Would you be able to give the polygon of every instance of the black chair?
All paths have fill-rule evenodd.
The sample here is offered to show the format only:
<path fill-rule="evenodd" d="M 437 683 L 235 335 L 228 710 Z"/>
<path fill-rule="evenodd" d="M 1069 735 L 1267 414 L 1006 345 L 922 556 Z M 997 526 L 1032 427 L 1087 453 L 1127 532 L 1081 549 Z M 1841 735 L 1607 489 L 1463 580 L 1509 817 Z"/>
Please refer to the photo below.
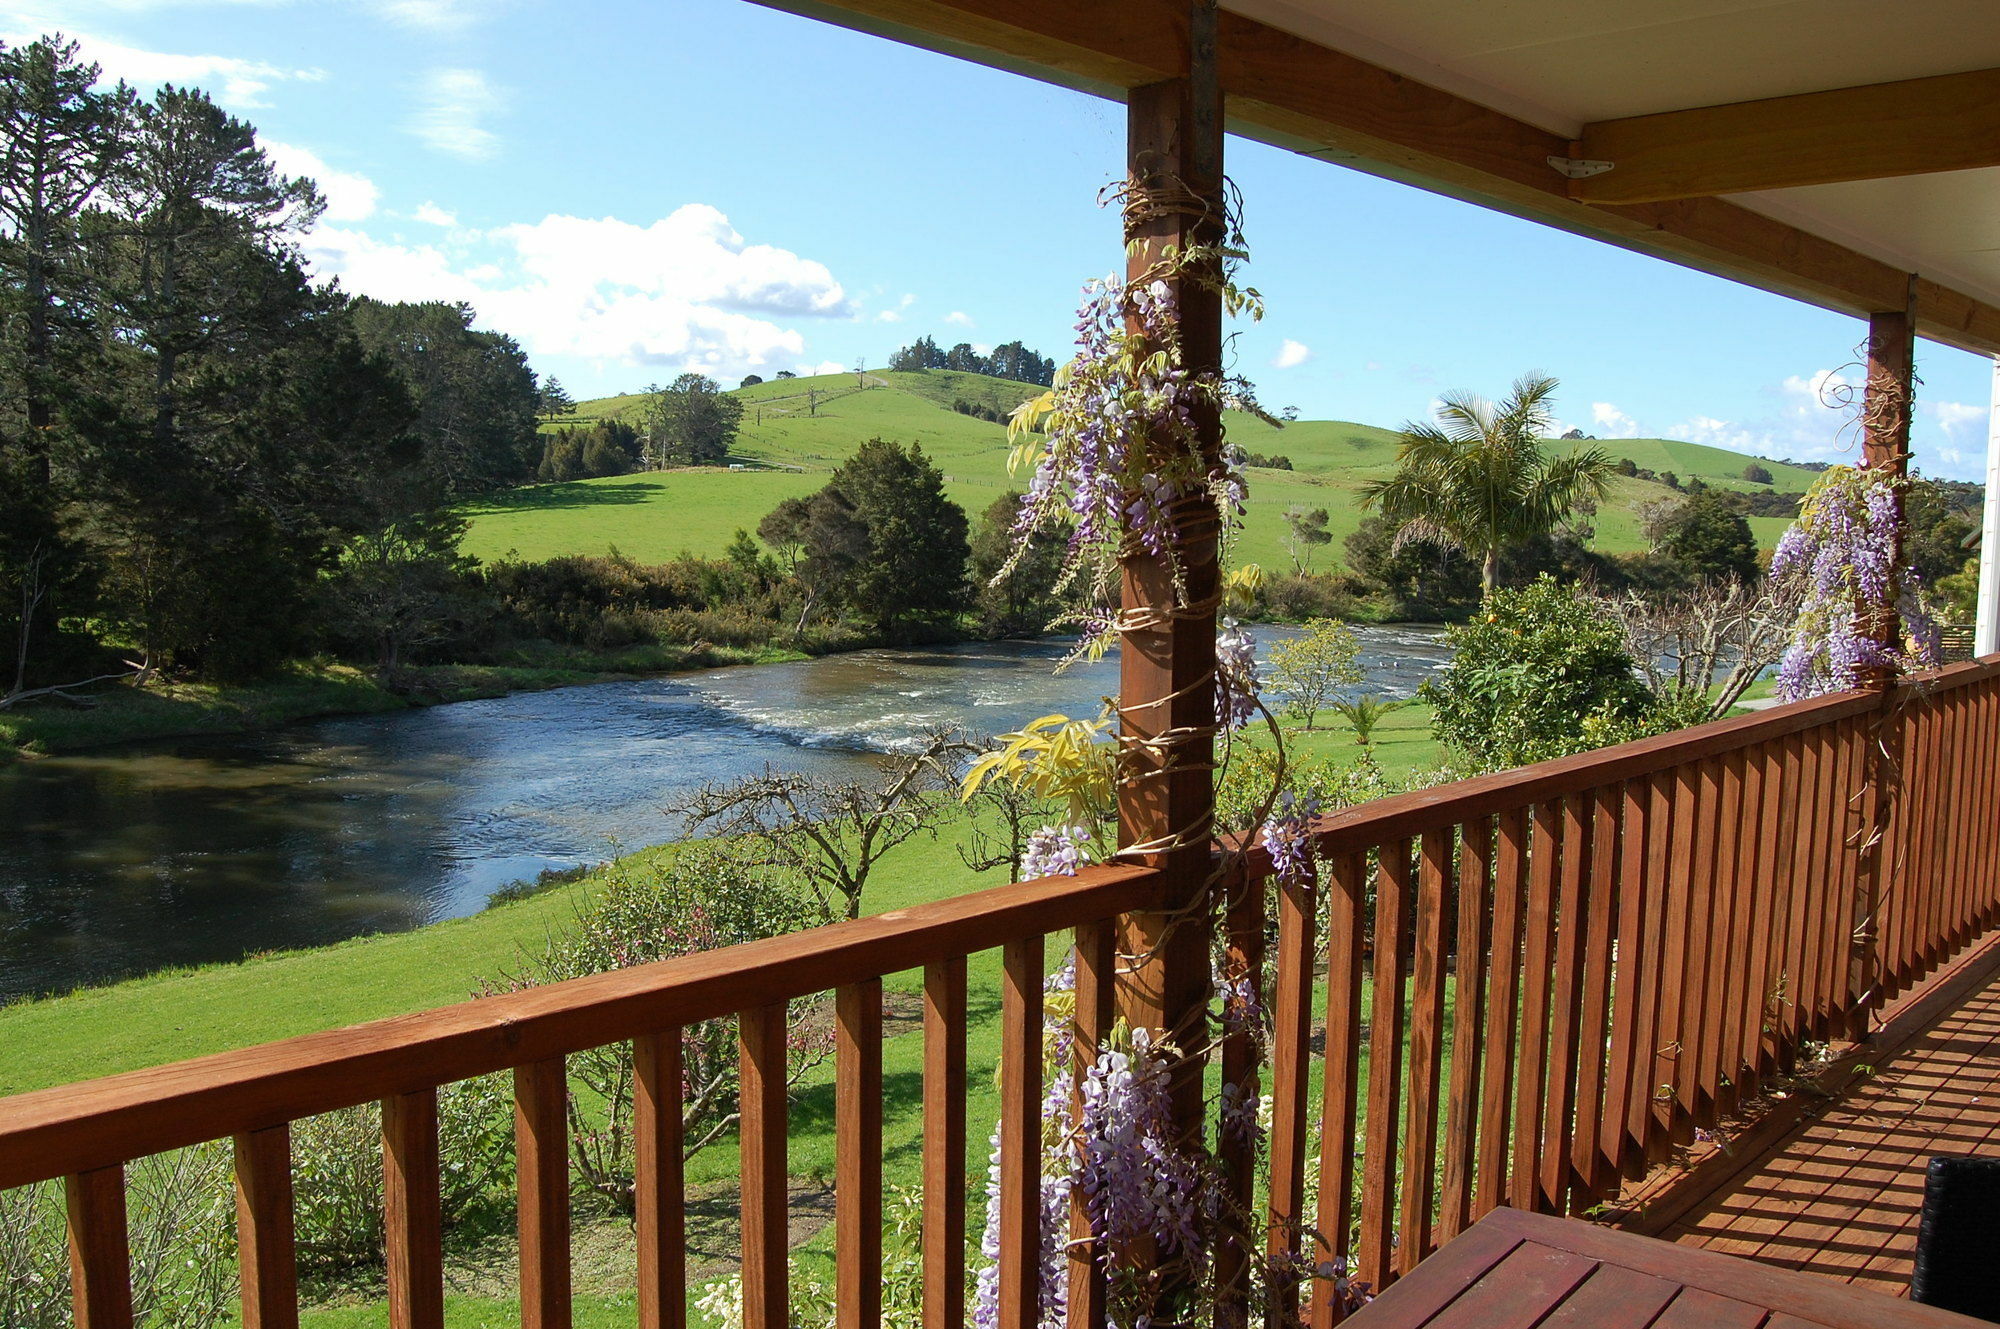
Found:
<path fill-rule="evenodd" d="M 1928 1164 L 1911 1290 L 1913 1301 L 2000 1324 L 2000 1158 L 1964 1156 L 1934 1157 Z"/>

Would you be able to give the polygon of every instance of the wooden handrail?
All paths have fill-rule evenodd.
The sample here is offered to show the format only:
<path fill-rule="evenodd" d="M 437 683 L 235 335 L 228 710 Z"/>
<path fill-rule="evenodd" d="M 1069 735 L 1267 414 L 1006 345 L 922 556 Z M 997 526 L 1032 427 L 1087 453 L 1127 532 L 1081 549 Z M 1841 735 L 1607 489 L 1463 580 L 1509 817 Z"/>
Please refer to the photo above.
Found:
<path fill-rule="evenodd" d="M 1573 795 L 1735 751 L 1877 710 L 1883 703 L 1880 693 L 1850 690 L 1586 752 L 1379 799 L 1331 813 L 1314 824 L 1321 853 L 1332 858 L 1433 829 Z M 1917 689 L 1927 696 L 2000 677 L 2000 655 L 1906 678 L 1895 685 L 1898 691 Z M 1252 851 L 1249 871 L 1262 876 L 1271 872 L 1268 858 L 1260 847 Z"/>
<path fill-rule="evenodd" d="M 89 1170 L 371 1101 L 423 1090 L 805 995 L 1163 904 L 1150 868 L 1114 865 L 1086 869 L 1075 876 L 1025 882 L 804 931 L 421 1012 L 0 1099 L 0 1190 Z"/>

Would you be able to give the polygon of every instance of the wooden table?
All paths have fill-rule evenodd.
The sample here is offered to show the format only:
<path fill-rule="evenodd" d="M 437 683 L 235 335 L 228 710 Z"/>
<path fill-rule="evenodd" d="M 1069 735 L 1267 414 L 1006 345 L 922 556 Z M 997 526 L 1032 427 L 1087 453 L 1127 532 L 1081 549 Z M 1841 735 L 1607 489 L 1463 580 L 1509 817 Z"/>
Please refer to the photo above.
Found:
<path fill-rule="evenodd" d="M 1357 1329 L 1993 1329 L 1987 1322 L 1852 1287 L 1848 1284 L 1569 1220 L 1500 1208 L 1402 1278 L 1347 1322 Z"/>

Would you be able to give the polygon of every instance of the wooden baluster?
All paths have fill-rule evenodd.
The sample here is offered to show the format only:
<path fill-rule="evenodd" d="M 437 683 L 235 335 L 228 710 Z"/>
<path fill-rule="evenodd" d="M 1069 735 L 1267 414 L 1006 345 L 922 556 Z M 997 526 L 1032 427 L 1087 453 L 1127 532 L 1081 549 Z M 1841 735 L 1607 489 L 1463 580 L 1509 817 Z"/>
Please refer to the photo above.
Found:
<path fill-rule="evenodd" d="M 1665 1160 L 1670 1147 L 1668 1098 L 1673 1065 L 1668 1051 L 1672 1038 L 1667 974 L 1674 933 L 1672 918 L 1676 894 L 1672 858 L 1679 777 L 1672 769 L 1652 775 L 1647 792 L 1645 865 L 1648 899 L 1643 938 L 1643 980 L 1636 1019 L 1632 1095 L 1628 1108 L 1629 1131 L 1640 1147 L 1631 1171 L 1641 1176 L 1649 1165 Z"/>
<path fill-rule="evenodd" d="M 1845 783 L 1838 862 L 1835 931 L 1836 944 L 1832 949 L 1829 982 L 1834 1002 L 1828 1036 L 1866 1038 L 1868 1020 L 1866 1008 L 1860 1005 L 1872 983 L 1874 921 L 1868 911 L 1874 889 L 1865 880 L 1864 846 L 1872 833 L 1876 792 L 1872 785 L 1867 736 L 1870 717 L 1842 722 L 1837 733 Z"/>
<path fill-rule="evenodd" d="M 1043 990 L 1043 939 L 1038 937 L 1008 943 L 1004 949 L 1000 1091 L 1000 1166 L 998 1288 L 1000 1329 L 1034 1329 L 1039 1322 L 1040 1199 Z"/>
<path fill-rule="evenodd" d="M 1647 967 L 1645 939 L 1653 927 L 1654 894 L 1646 866 L 1651 786 L 1644 777 L 1626 781 L 1620 795 L 1621 826 L 1616 880 L 1605 894 L 1617 894 L 1615 910 L 1616 953 L 1612 979 L 1612 1019 L 1599 1150 L 1615 1172 L 1630 1178 L 1643 1164 L 1644 1138 L 1643 1118 L 1634 1113 L 1635 1093 L 1634 1079 L 1646 1062 L 1648 1032 L 1642 1022 L 1642 992 L 1652 979 Z"/>
<path fill-rule="evenodd" d="M 1602 1199 L 1611 1186 L 1617 1170 L 1616 1152 L 1601 1149 L 1601 1124 L 1607 1113 L 1608 1047 L 1612 1026 L 1612 974 L 1622 789 L 1616 784 L 1596 789 L 1592 801 L 1591 855 L 1587 882 L 1583 980 L 1581 998 L 1574 1141 L 1572 1159 L 1577 1184 L 1586 1190 L 1584 1208 Z"/>
<path fill-rule="evenodd" d="M 391 1329 L 443 1329 L 442 1233 L 438 1150 L 436 1089 L 426 1089 L 391 1097 L 383 1102 L 386 1272 Z"/>
<path fill-rule="evenodd" d="M 1936 879 L 1938 860 L 1938 789 L 1944 785 L 1946 753 L 1938 709 L 1930 697 L 1917 693 L 1910 700 L 1910 710 L 1918 719 L 1918 789 L 1910 823 L 1913 833 L 1909 862 L 1904 865 L 1904 878 L 1916 892 L 1916 964 L 1912 970 L 1912 981 L 1926 978 L 1939 962 L 1938 929 L 1942 913 Z"/>
<path fill-rule="evenodd" d="M 744 1329 L 785 1329 L 789 1322 L 788 1217 L 787 1022 L 786 1003 L 776 1002 L 739 1014 L 742 1269 Z"/>
<path fill-rule="evenodd" d="M 1534 807 L 1530 885 L 1525 923 L 1525 949 L 1520 1040 L 1515 1081 L 1512 1204 L 1518 1208 L 1546 1211 L 1549 1206 L 1541 1188 L 1542 1125 L 1547 1089 L 1544 1077 L 1547 1068 L 1558 872 L 1561 854 L 1561 813 L 1559 805 L 1550 801 Z"/>
<path fill-rule="evenodd" d="M 634 1040 L 635 1227 L 637 1238 L 640 1329 L 684 1329 L 687 1324 L 682 1029 L 672 1028 Z"/>
<path fill-rule="evenodd" d="M 296 1329 L 299 1318 L 295 1249 L 293 1188 L 289 1126 L 281 1125 L 234 1136 L 235 1179 L 242 1329 Z"/>
<path fill-rule="evenodd" d="M 1848 1016 L 1852 1010 L 1852 968 L 1860 891 L 1860 842 L 1866 831 L 1866 796 L 1862 790 L 1868 769 L 1862 745 L 1862 721 L 1843 721 L 1834 728 L 1834 758 L 1838 763 L 1839 798 L 1834 815 L 1834 859 L 1828 879 L 1832 885 L 1832 910 L 1826 926 L 1826 972 L 1821 980 L 1826 986 L 1826 1019 L 1819 1037 L 1836 1040 L 1849 1034 Z"/>
<path fill-rule="evenodd" d="M 1404 1159 L 1397 1255 L 1397 1269 L 1405 1274 L 1433 1251 L 1432 1215 L 1437 1183 L 1437 1151 L 1446 989 L 1446 948 L 1454 901 L 1452 886 L 1453 837 L 1448 830 L 1426 831 L 1421 841 L 1416 912 L 1414 919 L 1414 955 L 1408 1084 L 1402 1154 Z"/>
<path fill-rule="evenodd" d="M 1743 970 L 1750 961 L 1750 933 L 1736 929 L 1740 900 L 1748 885 L 1739 870 L 1744 836 L 1744 760 L 1740 751 L 1726 755 L 1715 764 L 1719 820 L 1714 869 L 1716 888 L 1708 917 L 1708 996 L 1706 1000 L 1706 1028 L 1702 1037 L 1702 1089 L 1718 1122 L 1734 1107 L 1730 1045 L 1736 1021 L 1736 1005 L 1729 1000 L 1732 987 L 1741 987 Z"/>
<path fill-rule="evenodd" d="M 1360 1277 L 1378 1292 L 1393 1281 L 1396 1271 L 1392 1242 L 1396 1213 L 1396 1181 L 1402 1162 L 1398 1142 L 1408 967 L 1402 943 L 1410 912 L 1411 867 L 1409 842 L 1397 840 L 1380 847 L 1375 921 L 1368 1091 L 1363 1164 L 1360 1252 Z"/>
<path fill-rule="evenodd" d="M 836 993 L 836 1231 L 837 1293 L 836 1324 L 839 1329 L 860 1329 L 880 1323 L 882 1308 L 883 1210 L 882 1169 L 882 984 L 878 978 L 842 986 Z"/>
<path fill-rule="evenodd" d="M 1304 1176 L 1309 1131 L 1310 1043 L 1316 958 L 1317 882 L 1310 879 L 1294 882 L 1278 881 L 1278 949 L 1273 985 L 1273 1109 L 1269 1148 L 1271 1225 L 1267 1247 L 1268 1265 L 1274 1272 L 1268 1329 L 1283 1329 L 1297 1322 L 1300 1301 L 1298 1281 L 1292 1276 L 1295 1261 L 1316 1262 L 1317 1253 L 1306 1231 Z"/>
<path fill-rule="evenodd" d="M 1787 825 L 1795 829 L 1788 864 L 1789 903 L 1788 922 L 1784 932 L 1784 995 L 1777 1018 L 1776 1050 L 1778 1070 L 1789 1075 L 1795 1068 L 1805 1029 L 1810 925 L 1816 888 L 1809 859 L 1813 820 L 1817 814 L 1817 756 L 1815 748 L 1802 733 L 1787 737 L 1786 773 L 1790 795 L 1786 801 L 1792 814 Z"/>
<path fill-rule="evenodd" d="M 1992 927 L 1996 916 L 1996 902 L 2000 902 L 2000 859 L 1992 835 L 1976 836 L 1975 852 L 1971 868 L 1975 891 L 1977 927 L 1982 931 Z M 1996 691 L 1990 684 L 1975 685 L 1975 752 L 1988 755 L 2000 750 L 2000 736 L 1996 736 Z M 1979 784 L 1970 825 L 1991 826 L 2000 823 L 2000 814 L 1995 807 L 1995 789 L 2000 783 L 2000 762 L 1984 758 L 1975 763 Z"/>
<path fill-rule="evenodd" d="M 1264 965 L 1265 881 L 1237 871 L 1221 884 L 1225 894 L 1225 975 L 1246 986 L 1251 1002 L 1236 1028 L 1225 1023 L 1221 1037 L 1221 1077 L 1224 1094 L 1234 1093 L 1238 1113 L 1249 1113 L 1247 1130 L 1230 1130 L 1230 1113 L 1225 1107 L 1218 1126 L 1216 1150 L 1226 1222 L 1235 1226 L 1235 1236 L 1219 1242 L 1214 1253 L 1213 1291 L 1216 1329 L 1243 1329 L 1248 1324 L 1254 1245 L 1257 1146 L 1254 1122 L 1261 1094 L 1259 1062 Z M 1223 1001 L 1233 1002 L 1226 992 Z"/>
<path fill-rule="evenodd" d="M 1896 755 L 1896 804 L 1890 816 L 1890 834 L 1882 863 L 1882 884 L 1888 893 L 1891 942 L 1883 962 L 1888 980 L 1885 991 L 1893 998 L 1907 991 L 1916 974 L 1918 900 L 1921 894 L 1910 874 L 1910 847 L 1916 843 L 1916 793 L 1922 772 L 1922 752 L 1918 747 L 1918 726 L 1908 683 L 1897 683 L 1894 705 L 1894 739 Z"/>
<path fill-rule="evenodd" d="M 1529 836 L 1526 809 L 1514 809 L 1499 814 L 1495 875 L 1489 994 L 1485 1024 L 1475 1217 L 1510 1202 L 1509 1144 L 1511 1139 L 1510 1109 L 1515 1078 L 1519 999 L 1522 975 L 1523 890 L 1527 875 Z"/>
<path fill-rule="evenodd" d="M 1672 798 L 1670 850 L 1665 863 L 1667 894 L 1663 923 L 1661 978 L 1658 1001 L 1653 1079 L 1661 1144 L 1670 1144 L 1691 1137 L 1691 1127 L 1685 1120 L 1686 1104 L 1693 1096 L 1692 1075 L 1685 1041 L 1692 1036 L 1685 1023 L 1685 996 L 1689 975 L 1689 938 L 1691 885 L 1700 782 L 1699 767 L 1687 763 L 1671 770 Z"/>
<path fill-rule="evenodd" d="M 1800 804 L 1800 742 L 1795 734 L 1774 743 L 1770 779 L 1775 781 L 1777 800 L 1775 831 L 1778 846 L 1768 868 L 1775 889 L 1770 922 L 1770 957 L 1765 968 L 1760 997 L 1766 1007 L 1762 1013 L 1761 1066 L 1765 1074 L 1777 1075 L 1783 1061 L 1781 1049 L 1787 1044 L 1786 1028 L 1790 1007 L 1790 955 L 1796 933 L 1797 861 L 1796 827 Z M 1772 787 L 1767 784 L 1767 803 Z"/>
<path fill-rule="evenodd" d="M 130 1329 L 134 1322 L 123 1167 L 114 1165 L 65 1177 L 69 1256 L 72 1282 L 72 1314 L 76 1329 Z"/>
<path fill-rule="evenodd" d="M 1779 839 L 1773 772 L 1777 769 L 1775 745 L 1767 742 L 1752 748 L 1746 757 L 1744 803 L 1746 820 L 1744 880 L 1749 883 L 1741 924 L 1750 937 L 1750 960 L 1741 978 L 1733 1049 L 1738 1103 L 1755 1096 L 1762 1071 L 1761 1047 L 1771 948 L 1771 920 L 1777 915 L 1776 868 Z"/>
<path fill-rule="evenodd" d="M 568 1329 L 571 1322 L 571 1266 L 569 1222 L 569 1143 L 565 1061 L 558 1057 L 517 1067 L 514 1072 L 521 1308 L 523 1329 Z"/>
<path fill-rule="evenodd" d="M 1562 803 L 1562 844 L 1551 992 L 1549 1048 L 1539 1173 L 1541 1200 L 1547 1212 L 1560 1214 L 1568 1211 L 1572 1179 L 1578 1065 L 1580 1057 L 1582 994 L 1588 910 L 1587 894 L 1593 857 L 1593 807 L 1588 794 L 1568 796 Z"/>
<path fill-rule="evenodd" d="M 1470 1223 L 1478 1141 L 1478 1102 L 1480 1097 L 1492 902 L 1493 830 L 1491 820 L 1482 816 L 1463 825 L 1458 888 L 1458 909 L 1450 1087 L 1439 1225 L 1439 1242 L 1449 1242 Z"/>
<path fill-rule="evenodd" d="M 1714 1074 L 1710 1058 L 1713 1035 L 1710 1012 L 1709 979 L 1718 969 L 1714 957 L 1717 860 L 1716 849 L 1720 816 L 1720 775 L 1718 763 L 1711 759 L 1698 764 L 1693 847 L 1690 863 L 1685 976 L 1681 1022 L 1682 1054 L 1680 1143 L 1691 1143 L 1694 1129 L 1713 1124 Z"/>
<path fill-rule="evenodd" d="M 1081 1124 L 1084 1086 L 1112 1024 L 1116 976 L 1115 929 L 1109 920 L 1075 928 L 1075 968 L 1072 1121 Z M 1088 1196 L 1082 1187 L 1072 1187 L 1070 1217 L 1070 1261 L 1066 1321 L 1070 1329 L 1100 1329 L 1107 1323 L 1106 1282 L 1101 1250 L 1093 1238 Z"/>
<path fill-rule="evenodd" d="M 1949 815 L 1951 853 L 1948 871 L 1954 905 L 1953 947 L 1958 950 L 1972 940 L 1974 923 L 1967 866 L 1973 838 L 1969 804 L 1978 780 L 1977 769 L 1982 763 L 1978 755 L 1966 689 L 1960 688 L 1950 694 L 1957 750 L 1965 761 L 1953 783 L 1953 800 Z"/>
<path fill-rule="evenodd" d="M 931 962 L 926 968 L 924 1017 L 923 1258 L 923 1313 L 925 1329 L 962 1329 L 966 1321 L 964 1302 L 966 1243 L 966 961 L 962 955 Z"/>
<path fill-rule="evenodd" d="M 1327 1245 L 1326 1262 L 1343 1278 L 1356 1278 L 1358 1266 L 1353 1240 L 1355 1155 L 1359 1123 L 1360 1016 L 1363 1002 L 1365 899 L 1367 863 L 1365 854 L 1353 853 L 1336 858 L 1331 865 L 1328 893 L 1328 989 L 1321 1123 L 1321 1184 L 1316 1206 L 1318 1232 Z M 1327 1280 L 1316 1282 L 1309 1321 L 1313 1329 L 1326 1329 L 1344 1318 L 1346 1305 Z"/>

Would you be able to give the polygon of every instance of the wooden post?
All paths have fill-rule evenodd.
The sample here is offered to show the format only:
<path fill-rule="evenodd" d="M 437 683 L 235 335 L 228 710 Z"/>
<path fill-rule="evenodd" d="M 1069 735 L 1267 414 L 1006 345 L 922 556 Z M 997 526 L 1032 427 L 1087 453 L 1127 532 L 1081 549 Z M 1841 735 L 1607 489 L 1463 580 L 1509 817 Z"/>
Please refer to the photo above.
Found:
<path fill-rule="evenodd" d="M 1891 671 L 1881 670 L 1871 680 L 1883 692 L 1874 737 L 1869 746 L 1866 807 L 1860 829 L 1862 858 L 1857 875 L 1848 957 L 1847 1033 L 1855 1042 L 1868 1038 L 1870 1012 L 1879 1000 L 1880 976 L 1878 915 L 1888 863 L 1884 844 L 1900 776 L 1900 721 L 1891 708 L 1896 691 Z M 1863 419 L 1863 469 L 1899 481 L 1907 475 L 1913 402 L 1916 278 L 1911 276 L 1906 309 L 1871 315 Z M 1892 652 L 1900 647 L 1902 624 L 1894 602 L 1857 606 L 1864 634 Z M 1899 490 L 1893 506 L 1894 544 L 1890 566 L 1900 564 L 1905 522 Z"/>
<path fill-rule="evenodd" d="M 1219 544 L 1216 513 L 1204 494 L 1194 494 L 1176 508 L 1174 542 L 1189 611 L 1178 609 L 1172 562 L 1135 550 L 1123 561 L 1122 600 L 1128 615 L 1157 612 L 1122 635 L 1120 709 L 1123 748 L 1118 810 L 1120 846 L 1163 874 L 1166 911 L 1127 915 L 1118 922 L 1118 950 L 1123 958 L 1116 1009 L 1130 1025 L 1158 1030 L 1183 1050 L 1206 1045 L 1205 1013 L 1210 982 L 1208 927 L 1204 896 L 1212 876 L 1214 673 Z M 1165 250 L 1219 241 L 1223 236 L 1222 103 L 1215 67 L 1215 0 L 1191 0 L 1187 76 L 1133 89 L 1128 95 L 1128 277 L 1152 277 Z M 1173 279 L 1186 369 L 1192 376 L 1217 371 L 1221 363 L 1222 313 L 1219 292 L 1185 273 Z M 1175 1080 L 1176 1123 L 1188 1148 L 1202 1147 L 1202 1067 L 1190 1058 Z M 1204 453 L 1216 465 L 1222 440 L 1219 412 L 1210 410 L 1197 423 Z"/>

